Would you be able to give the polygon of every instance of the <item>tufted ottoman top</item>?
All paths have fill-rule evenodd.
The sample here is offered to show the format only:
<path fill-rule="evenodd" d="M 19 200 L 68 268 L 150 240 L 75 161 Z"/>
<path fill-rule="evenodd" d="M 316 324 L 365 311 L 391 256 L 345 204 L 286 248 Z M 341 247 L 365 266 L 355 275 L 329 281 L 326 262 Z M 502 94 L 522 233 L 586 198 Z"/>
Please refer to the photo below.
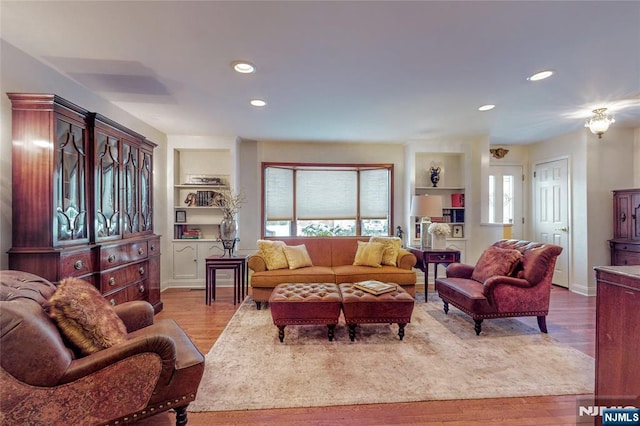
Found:
<path fill-rule="evenodd" d="M 393 291 L 376 296 L 358 289 L 354 288 L 352 283 L 341 283 L 339 287 L 342 297 L 342 305 L 346 323 L 348 324 L 357 323 L 409 323 L 411 318 L 414 304 L 414 298 L 399 286 Z"/>
<path fill-rule="evenodd" d="M 341 298 L 337 285 L 330 283 L 285 283 L 277 285 L 270 298 L 269 303 L 280 302 L 340 302 Z"/>

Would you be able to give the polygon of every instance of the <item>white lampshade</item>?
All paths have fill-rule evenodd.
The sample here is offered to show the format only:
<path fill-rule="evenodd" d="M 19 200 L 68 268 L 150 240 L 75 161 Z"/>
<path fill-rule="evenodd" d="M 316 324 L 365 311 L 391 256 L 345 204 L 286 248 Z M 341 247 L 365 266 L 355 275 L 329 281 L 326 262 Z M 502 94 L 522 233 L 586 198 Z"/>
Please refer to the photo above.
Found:
<path fill-rule="evenodd" d="M 441 217 L 443 205 L 442 200 L 442 196 L 424 195 L 419 195 L 417 196 L 413 196 L 412 203 L 411 212 L 411 216 L 422 217 Z"/>

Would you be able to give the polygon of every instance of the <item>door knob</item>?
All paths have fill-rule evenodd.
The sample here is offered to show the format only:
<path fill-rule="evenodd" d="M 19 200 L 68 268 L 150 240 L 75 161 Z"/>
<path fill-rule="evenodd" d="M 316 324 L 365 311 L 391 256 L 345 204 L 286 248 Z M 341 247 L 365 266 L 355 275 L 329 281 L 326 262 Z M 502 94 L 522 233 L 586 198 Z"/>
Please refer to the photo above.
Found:
<path fill-rule="evenodd" d="M 568 232 L 568 227 L 564 226 L 564 227 L 557 229 L 557 230 L 565 232 Z"/>

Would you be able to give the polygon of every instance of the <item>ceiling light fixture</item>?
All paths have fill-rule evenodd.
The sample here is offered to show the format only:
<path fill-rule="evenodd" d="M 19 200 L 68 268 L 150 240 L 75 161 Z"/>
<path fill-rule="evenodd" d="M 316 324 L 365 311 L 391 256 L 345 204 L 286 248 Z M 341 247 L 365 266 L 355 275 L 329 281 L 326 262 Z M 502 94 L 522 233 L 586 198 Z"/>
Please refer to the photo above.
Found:
<path fill-rule="evenodd" d="M 232 63 L 233 69 L 237 72 L 245 74 L 252 73 L 256 72 L 256 68 L 254 65 L 249 62 L 245 61 L 236 61 Z"/>
<path fill-rule="evenodd" d="M 259 107 L 263 107 L 267 105 L 266 101 L 259 99 L 252 99 L 249 103 L 253 106 Z"/>
<path fill-rule="evenodd" d="M 487 111 L 491 110 L 495 108 L 495 105 L 491 104 L 485 104 L 487 105 L 483 105 L 478 108 L 479 111 Z"/>
<path fill-rule="evenodd" d="M 599 136 L 597 138 L 601 139 L 603 133 L 607 131 L 611 124 L 615 122 L 615 118 L 611 115 L 607 114 L 607 108 L 598 108 L 593 110 L 593 116 L 586 121 L 585 127 L 589 128 L 592 133 Z"/>
<path fill-rule="evenodd" d="M 550 70 L 546 70 L 534 74 L 527 78 L 527 80 L 532 81 L 537 81 L 545 79 L 553 75 L 554 72 Z"/>

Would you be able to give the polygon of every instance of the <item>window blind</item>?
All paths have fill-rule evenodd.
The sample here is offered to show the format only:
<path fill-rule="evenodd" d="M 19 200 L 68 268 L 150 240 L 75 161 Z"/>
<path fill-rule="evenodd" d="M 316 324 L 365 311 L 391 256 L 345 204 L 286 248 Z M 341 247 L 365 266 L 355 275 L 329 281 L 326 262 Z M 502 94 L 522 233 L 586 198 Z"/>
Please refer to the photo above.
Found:
<path fill-rule="evenodd" d="M 293 220 L 293 170 L 290 169 L 269 167 L 265 169 L 265 213 L 267 221 Z"/>
<path fill-rule="evenodd" d="M 357 171 L 331 170 L 298 170 L 296 177 L 296 196 L 297 220 L 346 219 L 355 219 L 357 214 Z"/>
<path fill-rule="evenodd" d="M 360 211 L 361 219 L 387 219 L 390 211 L 389 206 L 390 194 L 389 196 L 390 186 L 390 178 L 388 169 L 375 169 L 373 170 L 362 170 L 360 177 Z"/>

